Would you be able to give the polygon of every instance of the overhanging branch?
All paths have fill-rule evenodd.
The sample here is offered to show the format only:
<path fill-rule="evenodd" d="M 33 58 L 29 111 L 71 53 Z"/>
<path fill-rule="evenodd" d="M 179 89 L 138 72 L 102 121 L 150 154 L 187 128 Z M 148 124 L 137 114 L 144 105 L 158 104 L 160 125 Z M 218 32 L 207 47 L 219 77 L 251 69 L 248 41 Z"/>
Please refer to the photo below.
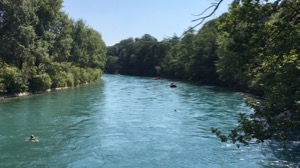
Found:
<path fill-rule="evenodd" d="M 182 36 L 183 36 L 190 31 L 196 27 L 202 24 L 202 22 L 203 24 L 205 20 L 213 15 L 219 7 L 220 5 L 223 1 L 224 0 L 218 0 L 218 2 L 211 3 L 211 6 L 210 6 L 204 10 L 201 14 L 195 16 L 200 16 L 205 14 L 208 10 L 213 9 L 209 14 L 199 18 L 192 20 L 192 22 L 198 22 L 198 21 L 200 22 L 195 25 L 191 27 L 186 31 L 184 32 Z"/>

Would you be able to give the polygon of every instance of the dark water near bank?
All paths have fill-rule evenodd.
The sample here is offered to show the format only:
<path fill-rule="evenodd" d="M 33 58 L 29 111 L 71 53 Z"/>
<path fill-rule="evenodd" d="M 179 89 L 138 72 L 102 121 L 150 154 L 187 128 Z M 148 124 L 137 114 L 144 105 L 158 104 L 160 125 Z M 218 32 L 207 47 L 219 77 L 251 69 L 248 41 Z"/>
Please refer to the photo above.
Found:
<path fill-rule="evenodd" d="M 198 86 L 190 83 L 178 82 L 178 88 L 168 88 L 169 80 L 152 80 L 148 78 L 104 75 L 101 81 L 93 84 L 77 88 L 14 99 L 0 100 L 0 167 L 50 167 L 75 168 L 90 167 L 117 168 L 121 167 L 132 168 L 222 168 L 233 167 L 253 168 L 262 167 L 266 168 L 281 167 L 299 167 L 300 155 L 300 142 L 293 142 L 277 144 L 270 143 L 239 148 L 234 145 L 222 143 L 211 133 L 210 128 L 215 127 L 225 130 L 229 130 L 236 125 L 236 115 L 241 112 L 252 112 L 243 104 L 243 94 L 233 93 L 216 87 L 204 86 Z M 34 143 L 27 140 L 31 134 L 35 134 L 39 141 Z"/>

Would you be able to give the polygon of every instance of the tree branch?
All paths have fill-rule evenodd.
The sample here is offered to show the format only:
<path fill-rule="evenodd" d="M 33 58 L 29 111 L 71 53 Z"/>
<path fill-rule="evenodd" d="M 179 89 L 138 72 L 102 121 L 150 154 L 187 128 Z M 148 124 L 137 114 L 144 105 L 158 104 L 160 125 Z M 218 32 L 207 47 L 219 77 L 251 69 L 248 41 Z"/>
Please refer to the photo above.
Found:
<path fill-rule="evenodd" d="M 203 24 L 205 20 L 214 14 L 219 7 L 220 5 L 223 1 L 224 0 L 219 0 L 218 2 L 212 3 L 211 2 L 211 6 L 210 6 L 204 10 L 201 14 L 195 16 L 200 16 L 206 13 L 209 9 L 213 8 L 213 10 L 209 14 L 199 18 L 192 20 L 192 22 L 196 22 L 198 21 L 200 22 L 195 25 L 191 27 L 187 30 L 185 31 L 181 37 L 185 35 L 185 34 L 189 32 L 196 27 L 202 24 L 202 22 Z"/>

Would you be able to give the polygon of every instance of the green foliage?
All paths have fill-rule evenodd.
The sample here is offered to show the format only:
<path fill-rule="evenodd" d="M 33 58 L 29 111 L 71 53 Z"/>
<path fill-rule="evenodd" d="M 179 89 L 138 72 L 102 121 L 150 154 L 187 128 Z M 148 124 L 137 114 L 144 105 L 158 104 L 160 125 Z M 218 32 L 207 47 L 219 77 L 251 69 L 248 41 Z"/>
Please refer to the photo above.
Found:
<path fill-rule="evenodd" d="M 132 39 L 132 38 L 124 40 L 117 44 L 108 48 L 107 52 L 108 60 L 106 67 L 106 72 L 111 73 L 119 73 L 128 75 L 151 76 L 161 75 L 171 77 L 192 80 L 199 80 L 205 82 L 219 82 L 215 66 L 215 62 L 217 58 L 217 39 L 218 33 L 217 26 L 222 19 L 218 19 L 210 22 L 205 25 L 203 29 L 196 34 L 193 31 L 187 32 L 181 40 L 176 36 L 169 39 L 164 39 L 163 41 L 159 42 L 153 37 L 147 34 L 140 38 Z M 160 67 L 159 72 L 154 68 L 158 66 Z"/>
<path fill-rule="evenodd" d="M 82 68 L 74 66 L 72 66 L 70 67 L 70 71 L 73 75 L 73 79 L 74 83 L 75 86 L 79 85 L 83 83 L 82 81 L 84 81 L 81 76 L 82 72 L 81 71 Z"/>
<path fill-rule="evenodd" d="M 98 69 L 89 68 L 87 69 L 75 67 L 74 68 L 73 66 L 71 71 L 74 77 L 74 79 L 75 85 L 89 83 L 93 81 L 95 81 L 99 79 L 101 75 L 102 75 L 100 70 Z"/>
<path fill-rule="evenodd" d="M 24 92 L 28 90 L 27 84 L 27 80 L 26 78 L 18 68 L 9 66 L 5 66 L 1 69 L 0 70 L 0 79 L 2 79 L 2 90 L 6 91 L 8 93 L 17 93 Z"/>
<path fill-rule="evenodd" d="M 29 90 L 33 92 L 46 91 L 44 90 L 50 89 L 52 82 L 51 78 L 50 77 L 47 73 L 43 73 L 41 74 L 37 74 L 32 77 L 29 81 Z"/>
<path fill-rule="evenodd" d="M 61 87 L 69 87 L 76 86 L 80 84 L 83 84 L 98 80 L 102 74 L 101 70 L 93 68 L 82 68 L 74 66 L 69 63 L 52 63 L 54 64 L 50 65 L 46 71 L 49 75 L 52 81 L 52 88 Z"/>
<path fill-rule="evenodd" d="M 248 144 L 249 140 L 254 140 L 258 143 L 271 139 L 280 140 L 286 140 L 291 138 L 300 128 L 300 116 L 299 99 L 300 77 L 299 46 L 300 39 L 299 32 L 300 28 L 296 16 L 298 15 L 299 3 L 292 1 L 285 1 L 279 4 L 275 3 L 259 4 L 258 1 L 243 1 L 243 2 L 232 6 L 224 25 L 224 33 L 220 36 L 219 41 L 220 46 L 219 51 L 219 58 L 217 64 L 217 69 L 222 80 L 253 89 L 261 91 L 262 95 L 259 99 L 247 98 L 247 104 L 254 110 L 253 114 L 248 115 L 244 114 L 240 114 L 237 127 L 232 130 L 227 136 L 223 135 L 218 129 L 214 128 L 211 130 L 223 141 L 229 141 L 236 143 Z"/>
<path fill-rule="evenodd" d="M 180 43 L 178 43 L 171 49 L 169 59 L 170 59 L 171 67 L 169 67 L 169 71 L 170 69 L 172 74 L 173 72 L 174 77 L 178 78 L 187 79 L 191 76 L 191 72 L 192 73 L 190 69 L 191 67 L 192 58 L 191 57 L 195 54 L 194 45 L 194 39 L 195 35 L 191 32 L 191 33 L 186 34 L 182 39 Z"/>
<path fill-rule="evenodd" d="M 163 69 L 165 73 L 169 76 L 183 79 L 200 81 L 208 83 L 220 83 L 216 70 L 215 62 L 217 61 L 218 57 L 217 52 L 218 46 L 217 39 L 219 35 L 219 31 L 218 26 L 224 20 L 224 16 L 221 16 L 220 18 L 207 22 L 195 35 L 193 31 L 185 33 L 181 40 L 173 45 L 165 58 L 165 61 L 163 65 Z"/>
<path fill-rule="evenodd" d="M 260 49 L 265 42 L 265 38 L 261 38 L 266 34 L 263 32 L 264 24 L 271 15 L 268 13 L 264 13 L 263 6 L 253 1 L 243 1 L 242 5 L 236 5 L 230 8 L 230 11 L 226 17 L 225 22 L 219 26 L 224 30 L 218 40 L 219 47 L 218 52 L 219 58 L 217 61 L 217 71 L 221 79 L 231 85 L 234 85 L 238 87 L 247 88 L 250 80 L 249 71 L 253 70 L 251 66 Z"/>
<path fill-rule="evenodd" d="M 70 63 L 53 63 L 49 65 L 48 66 L 46 69 L 46 73 L 50 76 L 52 83 L 51 88 L 61 87 L 65 87 L 72 86 L 73 82 L 74 83 L 73 79 L 72 74 L 68 73 L 69 69 L 70 69 L 71 65 Z"/>
<path fill-rule="evenodd" d="M 82 20 L 75 22 L 68 17 L 62 10 L 62 0 L 18 0 L 14 1 L 2 0 L 0 3 L 0 58 L 1 64 L 5 65 L 0 68 L 2 74 L 0 78 L 0 92 L 11 92 L 10 93 L 27 91 L 28 86 L 32 92 L 45 90 L 50 87 L 63 87 L 75 85 L 98 79 L 101 71 L 100 69 L 104 69 L 106 58 L 106 48 L 100 34 L 94 30 L 87 27 Z M 72 68 L 75 74 L 71 71 Z"/>
<path fill-rule="evenodd" d="M 105 71 L 106 73 L 115 74 L 119 72 L 119 67 L 118 62 L 119 58 L 117 56 L 113 56 L 107 55 L 107 60 L 105 68 Z M 108 51 L 107 53 L 109 53 Z M 108 49 L 109 51 L 109 48 Z"/>
<path fill-rule="evenodd" d="M 49 50 L 49 54 L 53 59 L 56 62 L 64 62 L 68 61 L 71 55 L 71 51 L 73 40 L 72 36 L 73 30 L 73 20 L 70 20 L 66 14 L 61 12 L 60 11 L 60 15 L 58 17 L 55 29 L 54 29 L 56 32 L 55 40 L 53 43 L 53 44 Z"/>
<path fill-rule="evenodd" d="M 299 120 L 300 116 L 300 107 L 298 103 L 297 103 L 300 99 L 300 95 L 299 91 L 300 85 L 300 59 L 299 54 L 295 53 L 295 51 L 291 51 L 291 53 L 287 55 L 283 55 L 282 57 L 275 56 L 271 56 L 267 57 L 263 61 L 253 82 L 254 87 L 256 87 L 264 91 L 264 98 L 259 107 L 257 104 L 249 104 L 255 109 L 256 109 L 254 117 L 259 118 L 264 118 L 267 122 L 269 126 L 267 131 L 281 138 L 286 138 L 291 131 L 300 126 Z"/>
<path fill-rule="evenodd" d="M 56 88 L 63 87 L 72 87 L 74 84 L 73 75 L 70 73 L 64 71 L 60 71 L 52 78 L 53 82 L 52 87 Z"/>
<path fill-rule="evenodd" d="M 82 67 L 100 68 L 103 69 L 105 65 L 106 57 L 106 47 L 104 43 L 100 34 L 94 30 L 85 26 L 84 21 L 80 20 L 75 23 L 73 33 L 73 40 L 70 59 L 68 60 L 76 64 L 77 66 Z"/>
<path fill-rule="evenodd" d="M 107 64 L 105 68 L 107 72 L 118 73 L 129 75 L 149 76 L 153 76 L 160 75 L 154 67 L 159 66 L 162 64 L 164 58 L 170 47 L 168 43 L 164 42 L 158 42 L 155 38 L 150 35 L 146 34 L 140 38 L 137 38 L 134 40 L 131 38 L 124 40 L 117 44 L 108 48 L 107 52 L 108 60 Z"/>

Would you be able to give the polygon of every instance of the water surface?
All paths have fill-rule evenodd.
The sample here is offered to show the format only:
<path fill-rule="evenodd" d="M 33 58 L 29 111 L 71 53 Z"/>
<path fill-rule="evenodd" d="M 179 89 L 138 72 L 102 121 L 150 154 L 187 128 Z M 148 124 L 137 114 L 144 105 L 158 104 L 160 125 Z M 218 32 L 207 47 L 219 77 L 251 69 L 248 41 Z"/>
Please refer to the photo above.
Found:
<path fill-rule="evenodd" d="M 132 77 L 117 75 L 104 75 L 100 82 L 71 89 L 14 99 L 0 100 L 0 167 L 66 167 L 73 168 L 92 167 L 115 168 L 121 167 L 136 168 L 199 168 L 212 167 L 216 168 L 239 167 L 249 168 L 258 167 L 299 167 L 299 143 L 295 142 L 290 145 L 267 144 L 238 148 L 234 145 L 222 143 L 211 133 L 210 128 L 215 127 L 228 131 L 236 125 L 236 118 L 238 113 L 251 111 L 243 102 L 244 95 L 227 91 L 221 88 L 209 86 L 201 86 L 194 84 L 177 81 L 178 88 L 169 88 L 170 80 L 153 80 L 149 78 Z M 32 133 L 38 138 L 39 142 L 32 143 L 27 139 Z"/>

